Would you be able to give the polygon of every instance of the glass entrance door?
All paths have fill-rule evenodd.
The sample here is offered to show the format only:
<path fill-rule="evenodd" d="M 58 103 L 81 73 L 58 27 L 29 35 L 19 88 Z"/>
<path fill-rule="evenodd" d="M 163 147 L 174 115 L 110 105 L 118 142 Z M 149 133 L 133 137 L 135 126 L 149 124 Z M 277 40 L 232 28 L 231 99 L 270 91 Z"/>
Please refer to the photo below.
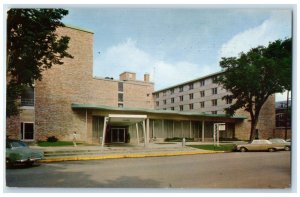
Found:
<path fill-rule="evenodd" d="M 111 128 L 111 133 L 110 131 L 111 137 L 111 142 L 114 143 L 125 143 L 125 128 Z"/>

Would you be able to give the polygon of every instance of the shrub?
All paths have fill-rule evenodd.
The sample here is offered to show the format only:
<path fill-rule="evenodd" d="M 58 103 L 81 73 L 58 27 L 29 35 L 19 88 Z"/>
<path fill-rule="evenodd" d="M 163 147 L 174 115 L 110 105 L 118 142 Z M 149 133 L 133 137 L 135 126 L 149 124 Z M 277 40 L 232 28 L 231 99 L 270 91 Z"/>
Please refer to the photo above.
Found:
<path fill-rule="evenodd" d="M 47 138 L 47 142 L 57 142 L 58 140 L 59 139 L 54 136 L 52 136 Z"/>
<path fill-rule="evenodd" d="M 174 137 L 172 138 L 167 138 L 163 141 L 168 142 L 182 142 L 183 138 L 181 137 Z M 194 138 L 185 138 L 186 142 L 193 142 L 194 140 Z"/>

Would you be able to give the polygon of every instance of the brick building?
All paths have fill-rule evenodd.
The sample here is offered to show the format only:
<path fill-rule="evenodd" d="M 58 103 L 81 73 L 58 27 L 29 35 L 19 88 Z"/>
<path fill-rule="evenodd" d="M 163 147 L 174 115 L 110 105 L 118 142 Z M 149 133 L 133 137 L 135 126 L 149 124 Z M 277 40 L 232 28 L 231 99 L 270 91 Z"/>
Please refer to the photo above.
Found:
<path fill-rule="evenodd" d="M 160 91 L 154 92 L 154 85 L 150 80 L 149 74 L 145 74 L 143 80 L 137 80 L 136 74 L 132 72 L 122 72 L 118 80 L 114 79 L 93 77 L 93 32 L 68 26 L 57 30 L 59 35 L 67 35 L 71 38 L 68 51 L 73 55 L 73 59 L 66 58 L 63 65 L 56 65 L 43 73 L 43 79 L 34 83 L 34 89 L 29 89 L 22 95 L 21 104 L 22 111 L 20 116 L 7 119 L 7 133 L 10 137 L 29 141 L 44 140 L 51 136 L 55 136 L 60 140 L 71 140 L 73 132 L 77 132 L 79 140 L 89 143 L 102 144 L 113 142 L 122 143 L 126 142 L 137 143 L 141 142 L 148 143 L 154 138 L 160 139 L 176 137 L 189 137 L 204 141 L 213 139 L 213 124 L 219 122 L 226 123 L 226 130 L 220 135 L 224 138 L 249 139 L 250 124 L 248 116 L 243 110 L 234 117 L 228 117 L 221 113 L 225 105 L 218 108 L 219 103 L 223 102 L 219 98 L 225 91 L 210 83 L 211 88 L 217 88 L 217 90 L 211 90 L 213 95 L 208 94 L 209 90 L 204 93 L 212 99 L 217 99 L 216 103 L 211 102 L 210 113 L 203 113 L 201 105 L 201 83 L 198 79 Z M 273 129 L 275 125 L 275 116 L 274 97 L 271 97 L 264 107 L 260 118 L 259 127 L 266 134 L 269 129 Z M 203 77 L 207 86 L 214 75 Z M 173 91 L 174 101 L 166 95 Z M 198 102 L 190 103 L 193 99 Z M 157 102 L 165 103 L 160 106 Z M 180 104 L 174 106 L 172 102 Z M 180 100 L 183 95 L 182 103 Z"/>

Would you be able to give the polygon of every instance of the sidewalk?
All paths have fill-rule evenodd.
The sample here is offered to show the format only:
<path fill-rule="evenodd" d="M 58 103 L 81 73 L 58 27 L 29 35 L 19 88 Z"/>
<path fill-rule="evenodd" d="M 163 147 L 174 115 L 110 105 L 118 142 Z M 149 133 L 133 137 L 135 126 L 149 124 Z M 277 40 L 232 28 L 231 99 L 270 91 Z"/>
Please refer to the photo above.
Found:
<path fill-rule="evenodd" d="M 223 151 L 211 151 L 198 149 L 186 146 L 182 146 L 182 143 L 149 143 L 146 147 L 142 144 L 137 144 L 133 145 L 129 144 L 124 145 L 120 144 L 116 144 L 109 146 L 102 147 L 97 145 L 93 146 L 80 146 L 72 147 L 74 146 L 56 147 L 47 147 L 31 146 L 31 148 L 40 150 L 44 151 L 45 158 L 39 162 L 58 162 L 65 161 L 88 160 L 115 159 L 120 158 L 134 158 L 153 157 L 172 156 L 187 155 L 202 154 L 223 153 Z M 189 145 L 189 143 L 186 144 Z"/>

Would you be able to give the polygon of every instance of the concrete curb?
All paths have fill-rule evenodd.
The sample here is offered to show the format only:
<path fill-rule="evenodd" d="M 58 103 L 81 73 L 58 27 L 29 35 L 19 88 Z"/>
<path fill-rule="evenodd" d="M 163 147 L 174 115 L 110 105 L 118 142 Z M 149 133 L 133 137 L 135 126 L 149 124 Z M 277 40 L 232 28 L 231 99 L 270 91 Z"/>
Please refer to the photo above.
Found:
<path fill-rule="evenodd" d="M 80 156 L 68 157 L 54 158 L 50 158 L 38 161 L 40 162 L 38 163 L 48 163 L 55 162 L 70 161 L 97 160 L 111 159 L 130 158 L 135 158 L 154 157 L 174 156 L 188 155 L 203 154 L 208 154 L 223 153 L 226 151 L 195 151 L 193 152 L 165 152 L 155 153 L 151 153 L 145 154 L 147 153 L 135 154 L 121 154 L 111 155 L 91 156 Z"/>

